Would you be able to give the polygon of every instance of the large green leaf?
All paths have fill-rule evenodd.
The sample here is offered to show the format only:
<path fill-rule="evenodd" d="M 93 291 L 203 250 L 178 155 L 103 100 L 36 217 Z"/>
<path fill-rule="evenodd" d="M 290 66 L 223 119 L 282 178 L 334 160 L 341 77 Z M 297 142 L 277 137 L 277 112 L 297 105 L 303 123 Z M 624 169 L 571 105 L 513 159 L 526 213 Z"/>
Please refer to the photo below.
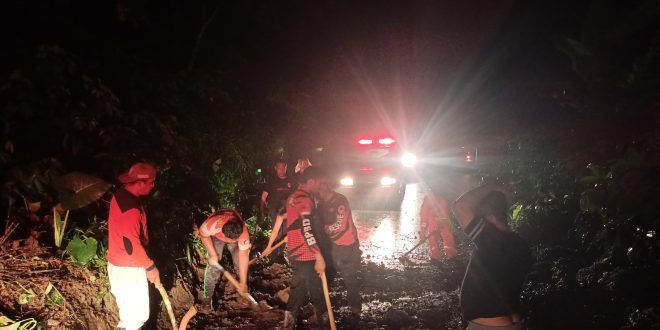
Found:
<path fill-rule="evenodd" d="M 88 264 L 96 255 L 98 244 L 97 240 L 90 237 L 83 240 L 79 236 L 75 236 L 68 244 L 66 248 L 66 252 L 71 256 L 76 264 L 84 266 Z"/>
<path fill-rule="evenodd" d="M 95 176 L 77 172 L 73 172 L 60 177 L 56 180 L 54 185 L 60 195 L 61 204 L 64 209 L 71 210 L 83 207 L 99 199 L 111 186 L 111 184 Z"/>

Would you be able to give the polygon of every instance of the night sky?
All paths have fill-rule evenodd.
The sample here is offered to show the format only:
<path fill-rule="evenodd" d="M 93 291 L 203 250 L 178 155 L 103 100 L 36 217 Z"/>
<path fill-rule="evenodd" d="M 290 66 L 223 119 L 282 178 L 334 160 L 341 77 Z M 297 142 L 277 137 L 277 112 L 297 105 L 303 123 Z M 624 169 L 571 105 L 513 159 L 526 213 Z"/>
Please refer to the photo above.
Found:
<path fill-rule="evenodd" d="M 131 63 L 167 70 L 185 69 L 201 26 L 217 7 L 217 13 L 202 38 L 195 64 L 195 69 L 219 71 L 248 89 L 248 93 L 292 106 L 305 115 L 303 125 L 321 128 L 321 135 L 356 134 L 366 129 L 390 131 L 411 143 L 433 144 L 442 139 L 451 140 L 453 144 L 473 143 L 512 131 L 529 129 L 541 122 L 563 121 L 554 105 L 547 101 L 551 95 L 565 93 L 566 87 L 579 84 L 579 77 L 572 71 L 570 59 L 553 45 L 553 38 L 560 35 L 580 40 L 589 7 L 588 2 L 552 1 L 334 1 L 309 2 L 305 1 L 216 3 L 211 1 L 176 2 L 122 1 L 117 2 L 53 1 L 42 3 L 13 1 L 3 13 L 3 34 L 2 73 L 6 74 L 15 60 L 31 47 L 46 43 L 58 43 L 80 55 L 89 67 L 101 72 L 103 79 L 121 95 L 129 88 L 122 78 L 132 69 L 123 65 L 128 48 L 138 59 Z M 612 0 L 610 11 L 624 10 L 627 5 Z"/>

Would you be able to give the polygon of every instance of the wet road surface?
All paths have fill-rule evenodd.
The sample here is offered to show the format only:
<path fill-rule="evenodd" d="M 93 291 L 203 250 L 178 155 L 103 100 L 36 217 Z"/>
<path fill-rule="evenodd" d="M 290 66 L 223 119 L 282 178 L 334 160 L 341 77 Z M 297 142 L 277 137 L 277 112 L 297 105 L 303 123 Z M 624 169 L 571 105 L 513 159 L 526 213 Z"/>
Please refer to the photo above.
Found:
<path fill-rule="evenodd" d="M 399 257 L 411 248 L 418 242 L 419 216 L 419 211 L 423 198 L 423 194 L 418 184 L 408 184 L 403 198 L 400 211 L 362 210 L 353 210 L 353 217 L 357 227 L 359 239 L 363 253 L 364 261 L 384 264 L 389 268 L 400 268 Z M 427 248 L 425 243 L 409 255 L 409 259 L 422 259 L 426 254 Z"/>
<path fill-rule="evenodd" d="M 458 294 L 467 256 L 465 247 L 458 238 L 459 257 L 454 261 L 445 261 L 438 263 L 431 263 L 428 256 L 428 244 L 424 243 L 406 257 L 409 261 L 404 264 L 399 261 L 399 257 L 418 243 L 419 211 L 424 195 L 423 187 L 419 184 L 408 184 L 401 202 L 400 211 L 354 209 L 353 213 L 363 254 L 362 287 L 363 311 L 358 327 L 349 325 L 341 306 L 345 304 L 343 297 L 341 281 L 335 285 L 336 290 L 330 295 L 339 312 L 338 322 L 339 328 L 382 329 L 464 329 L 459 310 Z M 347 194 L 349 201 L 355 200 L 357 206 L 363 203 L 358 199 L 365 198 L 374 199 L 378 196 L 358 196 Z"/>

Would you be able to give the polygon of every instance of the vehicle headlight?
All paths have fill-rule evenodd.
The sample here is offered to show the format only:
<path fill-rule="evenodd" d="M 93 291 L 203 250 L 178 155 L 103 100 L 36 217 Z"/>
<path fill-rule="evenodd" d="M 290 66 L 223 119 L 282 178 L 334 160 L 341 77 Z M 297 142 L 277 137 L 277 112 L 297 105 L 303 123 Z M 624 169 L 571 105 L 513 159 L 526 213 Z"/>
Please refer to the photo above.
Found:
<path fill-rule="evenodd" d="M 401 162 L 404 167 L 413 167 L 415 166 L 417 162 L 417 158 L 415 155 L 415 154 L 407 152 L 408 153 L 403 154 L 401 158 Z"/>
<path fill-rule="evenodd" d="M 354 184 L 354 182 L 352 178 L 350 177 L 345 177 L 341 179 L 340 180 L 340 184 L 343 186 L 353 186 Z"/>
<path fill-rule="evenodd" d="M 381 178 L 380 182 L 382 186 L 390 186 L 395 184 L 396 183 L 396 179 L 392 177 L 389 176 L 385 176 Z"/>

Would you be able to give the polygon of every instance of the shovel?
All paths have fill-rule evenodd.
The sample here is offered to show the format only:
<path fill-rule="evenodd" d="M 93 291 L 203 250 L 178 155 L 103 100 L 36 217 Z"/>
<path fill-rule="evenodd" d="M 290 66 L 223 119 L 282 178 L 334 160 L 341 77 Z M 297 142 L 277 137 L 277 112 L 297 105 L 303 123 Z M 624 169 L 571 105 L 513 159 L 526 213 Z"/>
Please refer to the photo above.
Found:
<path fill-rule="evenodd" d="M 178 329 L 176 321 L 168 295 L 161 283 L 159 283 L 155 285 L 156 288 L 159 292 L 162 297 L 163 301 L 165 305 L 172 325 L 172 329 L 174 330 Z"/>
<path fill-rule="evenodd" d="M 250 265 L 254 264 L 257 260 L 265 258 L 282 245 L 287 242 L 287 237 L 285 236 L 282 240 L 277 243 L 272 247 L 266 249 L 262 254 L 255 258 L 249 261 L 249 265 Z"/>
<path fill-rule="evenodd" d="M 168 313 L 172 326 L 172 330 L 185 330 L 189 321 L 196 315 L 197 309 L 193 306 L 191 306 L 182 319 L 178 328 L 176 325 L 176 321 L 168 295 L 162 284 L 159 283 L 156 287 L 162 297 Z"/>
<path fill-rule="evenodd" d="M 249 301 L 251 305 L 251 309 L 254 311 L 262 311 L 262 306 L 247 292 L 241 294 L 240 287 L 240 283 L 227 271 L 219 264 L 212 264 L 212 266 L 221 271 L 226 279 L 232 284 L 240 295 Z M 263 309 L 270 309 L 269 306 L 264 306 Z"/>
<path fill-rule="evenodd" d="M 336 326 L 333 312 L 329 295 L 329 292 L 325 272 L 322 272 L 320 275 L 322 282 L 323 290 L 327 309 L 330 323 L 331 330 L 336 330 Z"/>
<path fill-rule="evenodd" d="M 178 329 L 181 330 L 186 330 L 188 322 L 196 315 L 197 311 L 198 310 L 194 307 L 196 306 L 191 306 L 182 319 Z"/>
<path fill-rule="evenodd" d="M 404 263 L 404 264 L 408 262 L 407 256 L 425 242 L 432 234 L 433 233 L 429 233 L 428 235 L 421 240 L 413 247 L 408 251 L 398 258 L 399 262 Z"/>

